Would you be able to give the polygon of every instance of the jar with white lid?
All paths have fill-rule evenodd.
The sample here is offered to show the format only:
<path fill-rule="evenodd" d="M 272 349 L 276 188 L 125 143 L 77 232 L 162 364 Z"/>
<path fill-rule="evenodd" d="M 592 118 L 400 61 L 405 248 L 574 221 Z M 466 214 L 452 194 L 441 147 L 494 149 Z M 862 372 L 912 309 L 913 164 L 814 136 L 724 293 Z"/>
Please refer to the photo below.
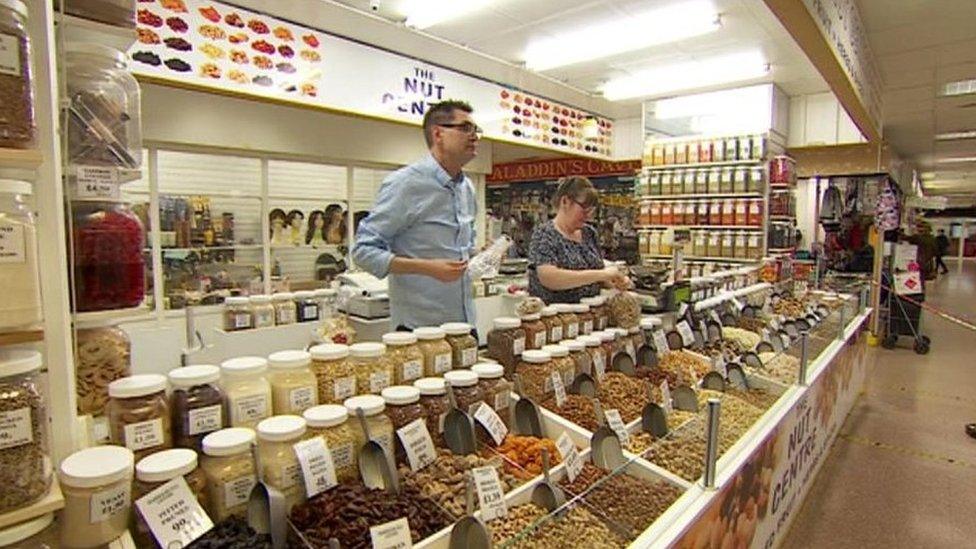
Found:
<path fill-rule="evenodd" d="M 573 339 L 579 336 L 579 318 L 575 313 L 575 308 L 573 304 L 560 303 L 555 305 L 560 319 L 563 324 L 563 339 Z"/>
<path fill-rule="evenodd" d="M 318 302 L 313 291 L 299 291 L 294 293 L 294 298 L 296 306 L 297 318 L 297 322 L 311 322 L 319 320 L 320 316 Z"/>
<path fill-rule="evenodd" d="M 282 325 L 293 324 L 297 322 L 297 310 L 294 298 L 294 294 L 286 292 L 277 293 L 272 296 L 272 300 L 275 311 L 275 325 Z"/>
<path fill-rule="evenodd" d="M 394 453 L 394 431 L 392 422 L 385 413 L 385 401 L 380 395 L 361 395 L 346 400 L 344 404 L 350 416 L 356 441 L 356 449 L 361 449 L 366 442 L 366 435 L 357 416 L 357 410 L 361 409 L 365 418 L 371 440 L 377 442 L 383 449 L 391 468 L 395 468 Z"/>
<path fill-rule="evenodd" d="M 558 372 L 562 381 L 564 387 L 568 390 L 575 378 L 575 363 L 570 356 L 569 348 L 564 344 L 565 341 L 558 344 L 554 344 L 543 347 L 543 350 L 549 353 L 551 357 L 553 369 Z"/>
<path fill-rule="evenodd" d="M 311 354 L 305 351 L 297 350 L 287 350 L 273 353 L 267 358 L 270 371 L 268 378 L 272 391 L 273 414 L 277 415 L 284 414 L 299 414 L 306 409 L 318 404 L 318 384 L 316 376 L 311 371 Z"/>
<path fill-rule="evenodd" d="M 524 395 L 537 403 L 541 403 L 553 390 L 552 381 L 550 376 L 554 369 L 551 355 L 546 350 L 530 350 L 522 353 L 517 370 L 522 382 L 522 388 Z"/>
<path fill-rule="evenodd" d="M 259 422 L 272 415 L 272 395 L 271 386 L 266 377 L 268 366 L 267 359 L 249 356 L 230 359 L 221 363 L 221 384 L 226 396 L 226 414 L 232 427 L 245 427 L 254 428 Z"/>
<path fill-rule="evenodd" d="M 355 373 L 358 390 L 360 394 L 380 394 L 382 390 L 392 385 L 394 377 L 394 364 L 386 355 L 386 344 L 371 342 L 352 344 L 349 349 Z"/>
<path fill-rule="evenodd" d="M 611 365 L 611 369 L 615 371 L 621 371 L 621 361 L 625 362 L 630 359 L 629 353 L 627 351 L 627 345 L 629 342 L 628 329 L 618 327 L 607 330 L 614 333 L 615 337 L 612 342 Z M 628 358 L 621 358 L 625 356 Z"/>
<path fill-rule="evenodd" d="M 521 326 L 521 319 L 514 317 L 500 317 L 493 320 L 493 329 L 489 333 L 487 339 L 487 356 L 497 361 L 504 366 L 509 377 L 514 372 L 520 356 L 526 347 L 526 332 Z"/>
<path fill-rule="evenodd" d="M 209 513 L 215 523 L 233 515 L 246 519 L 250 494 L 257 481 L 257 477 L 253 449 L 256 439 L 255 432 L 248 428 L 227 428 L 208 434 L 202 442 L 203 454 L 201 466 L 206 476 L 210 506 Z"/>
<path fill-rule="evenodd" d="M 526 349 L 541 349 L 548 341 L 547 337 L 549 329 L 547 323 L 542 320 L 539 313 L 525 315 L 521 317 L 522 327 L 526 335 Z"/>
<path fill-rule="evenodd" d="M 444 419 L 451 408 L 446 389 L 446 381 L 442 378 L 427 377 L 416 380 L 413 385 L 420 391 L 420 403 L 424 411 L 428 430 L 436 446 L 444 447 L 443 432 Z"/>
<path fill-rule="evenodd" d="M 133 211 L 129 204 L 118 198 L 87 198 L 75 197 L 70 204 L 73 283 L 73 304 L 77 312 L 101 311 L 136 307 L 144 300 L 146 293 L 146 277 L 145 231 L 142 221 Z"/>
<path fill-rule="evenodd" d="M 591 306 L 591 310 L 594 314 L 594 331 L 605 330 L 609 324 L 609 307 L 607 304 L 607 297 L 601 295 L 592 297 L 593 303 Z"/>
<path fill-rule="evenodd" d="M 394 383 L 398 385 L 408 384 L 422 377 L 424 373 L 424 355 L 420 348 L 416 334 L 409 332 L 392 332 L 383 335 L 382 342 L 388 347 L 388 356 L 394 367 Z"/>
<path fill-rule="evenodd" d="M 260 328 L 271 327 L 275 325 L 275 319 L 276 313 L 271 296 L 262 294 L 250 296 L 249 300 L 251 307 L 253 318 L 253 328 Z"/>
<path fill-rule="evenodd" d="M 472 334 L 474 327 L 466 323 L 454 322 L 456 323 L 446 323 L 440 326 L 445 332 L 447 341 L 452 349 L 452 368 L 456 369 L 469 368 L 477 362 L 478 354 L 478 341 Z"/>
<path fill-rule="evenodd" d="M 446 382 L 453 390 L 457 407 L 461 410 L 473 415 L 482 402 L 485 400 L 484 396 L 478 385 L 479 378 L 478 374 L 470 370 L 455 370 L 445 374 L 444 378 Z"/>
<path fill-rule="evenodd" d="M 629 354 L 636 364 L 637 358 L 637 352 L 645 343 L 644 333 L 639 326 L 634 326 L 628 329 L 628 340 L 630 341 L 625 344 L 625 351 Z"/>
<path fill-rule="evenodd" d="M 307 427 L 306 422 L 302 417 L 294 415 L 278 415 L 262 420 L 257 426 L 259 463 L 260 467 L 259 475 L 265 485 L 279 491 L 284 495 L 287 509 L 303 501 L 306 498 L 301 466 L 293 446 L 304 437 Z"/>
<path fill-rule="evenodd" d="M 46 401 L 41 388 L 40 370 L 42 366 L 42 358 L 40 352 L 25 350 L 0 349 L 0 427 L 0 514 L 7 513 L 30 505 L 46 495 L 51 484 L 52 466 L 48 451 Z"/>
<path fill-rule="evenodd" d="M 0 179 L 0 287 L 4 288 L 4 299 L 0 301 L 0 329 L 34 326 L 41 322 L 42 318 L 37 250 L 37 239 L 35 221 L 28 200 L 33 191 L 30 183 L 23 181 Z M 0 43 L 5 39 L 0 35 Z M 0 119 L 0 129 L 4 125 Z"/>
<path fill-rule="evenodd" d="M 574 364 L 574 383 L 576 378 L 582 374 L 592 376 L 592 358 L 586 350 L 586 343 L 581 339 L 588 336 L 579 336 L 581 337 L 573 340 L 564 340 L 561 344 L 569 350 L 569 355 Z"/>
<path fill-rule="evenodd" d="M 597 380 L 601 379 L 606 370 L 607 358 L 603 346 L 601 337 L 598 335 L 602 332 L 595 332 L 588 336 L 583 336 L 577 339 L 585 344 L 585 349 L 590 358 L 593 370 L 591 374 L 592 378 Z"/>
<path fill-rule="evenodd" d="M 131 375 L 131 344 L 127 333 L 112 321 L 97 323 L 87 328 L 77 330 L 75 352 L 77 410 L 80 415 L 90 414 L 94 417 L 103 416 L 108 400 L 108 385 L 113 381 Z"/>
<path fill-rule="evenodd" d="M 446 333 L 440 327 L 421 327 L 412 331 L 418 337 L 418 344 L 424 356 L 424 375 L 430 377 L 438 376 L 452 369 L 453 363 L 453 349 L 446 339 Z"/>
<path fill-rule="evenodd" d="M 209 503 L 207 499 L 207 490 L 206 475 L 198 466 L 198 455 L 193 449 L 179 448 L 157 452 L 138 461 L 135 467 L 135 479 L 133 483 L 131 500 L 135 502 L 153 490 L 178 477 L 183 477 L 189 489 L 203 509 L 209 513 Z M 138 547 L 153 547 L 155 543 L 152 533 L 137 507 L 133 513 L 134 528 L 130 530 Z"/>
<path fill-rule="evenodd" d="M 425 418 L 420 401 L 420 390 L 412 386 L 392 386 L 383 390 L 381 395 L 385 403 L 385 413 L 391 421 L 395 433 L 402 428 L 417 420 Z M 395 456 L 398 464 L 408 464 L 407 454 L 398 436 L 395 436 Z"/>
<path fill-rule="evenodd" d="M 611 369 L 615 355 L 616 343 L 617 335 L 615 329 L 608 329 L 600 332 L 596 332 L 592 335 L 600 337 L 601 343 L 601 347 L 603 351 L 603 355 L 606 360 L 605 365 L 605 371 L 609 371 Z"/>
<path fill-rule="evenodd" d="M 338 482 L 355 482 L 359 476 L 357 456 L 359 448 L 355 445 L 356 440 L 353 427 L 347 410 L 343 405 L 335 404 L 324 404 L 307 409 L 302 413 L 307 425 L 307 438 L 318 436 L 322 438 L 330 453 Z"/>
<path fill-rule="evenodd" d="M 118 446 L 99 446 L 81 450 L 67 457 L 60 465 L 60 484 L 64 499 L 64 507 L 61 513 L 61 547 L 73 549 L 84 549 L 98 547 L 118 539 L 128 528 L 131 506 L 131 493 L 134 463 L 134 456 L 131 450 Z"/>
<path fill-rule="evenodd" d="M 542 309 L 541 316 L 542 321 L 546 323 L 547 327 L 547 342 L 561 341 L 563 339 L 563 325 L 558 313 L 556 306 L 548 306 Z"/>
<path fill-rule="evenodd" d="M 580 319 L 580 333 L 577 335 L 589 335 L 594 331 L 596 323 L 596 316 L 592 309 L 592 308 L 598 300 L 594 300 L 594 298 L 582 298 L 580 304 L 575 306 L 575 310 L 574 311 Z"/>
<path fill-rule="evenodd" d="M 317 380 L 319 402 L 324 403 L 340 403 L 357 394 L 357 383 L 354 366 L 349 357 L 350 353 L 348 345 L 338 344 L 319 344 L 308 349 L 312 359 L 312 371 Z"/>
<path fill-rule="evenodd" d="M 205 436 L 224 427 L 226 419 L 224 412 L 224 394 L 219 385 L 220 369 L 212 365 L 194 365 L 171 370 L 168 374 L 169 382 L 171 386 L 170 403 L 174 446 L 181 448 L 189 448 L 199 451 Z"/>
<path fill-rule="evenodd" d="M 109 386 L 109 402 L 107 408 L 112 442 L 133 451 L 137 460 L 151 453 L 172 447 L 171 414 L 166 396 L 167 378 L 157 373 L 131 376 L 114 381 Z"/>
<path fill-rule="evenodd" d="M 487 362 L 475 364 L 470 370 L 478 375 L 478 385 L 486 402 L 491 406 L 506 424 L 510 426 L 510 394 L 513 389 L 513 384 L 504 378 L 504 369 L 500 364 Z"/>
<path fill-rule="evenodd" d="M 223 329 L 228 332 L 251 329 L 254 325 L 254 318 L 249 298 L 240 296 L 233 296 L 225 299 L 224 303 L 223 324 Z"/>
<path fill-rule="evenodd" d="M 328 319 L 336 316 L 338 302 L 337 291 L 329 288 L 314 290 L 313 296 L 318 305 L 320 319 Z"/>
<path fill-rule="evenodd" d="M 7 57 L 4 62 L 3 76 L 7 93 L 0 107 L 0 148 L 28 149 L 34 147 L 36 128 L 34 114 L 34 100 L 32 80 L 30 43 L 28 27 L 28 11 L 26 5 L 18 0 L 5 0 L 0 3 L 0 50 L 5 51 Z"/>

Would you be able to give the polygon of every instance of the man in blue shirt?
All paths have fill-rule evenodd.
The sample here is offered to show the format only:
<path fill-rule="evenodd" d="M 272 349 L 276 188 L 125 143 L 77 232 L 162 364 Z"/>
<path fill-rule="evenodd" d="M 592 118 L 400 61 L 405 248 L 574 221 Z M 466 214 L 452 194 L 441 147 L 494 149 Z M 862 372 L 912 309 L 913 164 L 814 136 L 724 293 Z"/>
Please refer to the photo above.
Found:
<path fill-rule="evenodd" d="M 380 278 L 389 277 L 391 319 L 394 326 L 408 329 L 451 322 L 475 323 L 472 282 L 466 273 L 467 263 L 475 249 L 476 196 L 472 183 L 462 172 L 462 167 L 476 156 L 476 146 L 482 131 L 471 118 L 472 108 L 466 102 L 449 100 L 429 106 L 423 120 L 424 136 L 430 152 L 426 157 L 389 175 L 382 184 L 375 204 L 367 217 L 360 223 L 352 256 L 357 266 Z"/>

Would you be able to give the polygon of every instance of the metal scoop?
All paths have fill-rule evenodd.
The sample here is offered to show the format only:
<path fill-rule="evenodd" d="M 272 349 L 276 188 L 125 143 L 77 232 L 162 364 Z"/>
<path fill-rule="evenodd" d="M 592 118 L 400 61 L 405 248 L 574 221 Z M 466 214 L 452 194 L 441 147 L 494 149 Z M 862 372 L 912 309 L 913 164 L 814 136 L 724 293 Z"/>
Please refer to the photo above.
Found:
<path fill-rule="evenodd" d="M 452 529 L 449 544 L 449 549 L 488 549 L 492 548 L 491 537 L 484 522 L 474 516 L 474 498 L 475 488 L 473 475 L 468 471 L 465 498 L 466 502 L 466 516 L 457 522 Z"/>
<path fill-rule="evenodd" d="M 565 503 L 565 494 L 560 488 L 552 483 L 550 479 L 550 458 L 548 449 L 542 448 L 542 462 L 544 477 L 543 481 L 536 485 L 533 490 L 531 497 L 532 502 L 541 507 L 551 512 L 561 506 Z"/>
<path fill-rule="evenodd" d="M 362 409 L 357 407 L 356 413 L 365 437 L 366 441 L 360 450 L 358 458 L 358 465 L 363 482 L 367 488 L 383 490 L 399 494 L 399 484 L 397 474 L 391 466 L 386 453 L 381 445 L 372 439 L 366 419 Z"/>
<path fill-rule="evenodd" d="M 534 436 L 540 438 L 544 437 L 541 415 L 538 406 L 529 398 L 525 395 L 521 378 L 517 373 L 514 377 L 515 390 L 519 397 L 515 404 L 514 415 L 514 432 L 521 435 L 525 435 Z"/>
<path fill-rule="evenodd" d="M 702 387 L 707 389 L 725 392 L 726 382 L 718 372 L 713 371 L 707 373 L 702 380 Z"/>
<path fill-rule="evenodd" d="M 741 366 L 737 364 L 731 364 L 727 366 L 728 382 L 733 386 L 737 388 L 747 390 L 749 387 L 747 378 Z"/>
<path fill-rule="evenodd" d="M 597 422 L 599 426 L 592 436 L 591 441 L 591 461 L 597 466 L 609 471 L 615 470 L 625 462 L 620 440 L 616 433 L 607 426 L 603 409 L 599 401 L 594 399 L 593 404 Z"/>
<path fill-rule="evenodd" d="M 687 386 L 682 385 L 671 390 L 673 406 L 675 409 L 697 413 L 698 411 L 698 404 L 697 397 L 693 389 Z"/>
<path fill-rule="evenodd" d="M 648 402 L 643 409 L 641 415 L 641 429 L 645 432 L 652 434 L 656 438 L 661 438 L 667 435 L 668 431 L 667 420 L 666 414 L 661 406 L 653 402 L 653 386 L 647 382 Z"/>
<path fill-rule="evenodd" d="M 569 390 L 571 394 L 576 394 L 589 397 L 596 397 L 596 383 L 592 376 L 584 372 L 579 374 L 574 380 Z"/>
<path fill-rule="evenodd" d="M 467 455 L 476 452 L 476 442 L 473 422 L 468 414 L 457 407 L 457 402 L 452 388 L 449 384 L 446 388 L 451 408 L 444 419 L 444 439 L 449 449 L 456 455 Z"/>
<path fill-rule="evenodd" d="M 654 347 L 648 344 L 643 344 L 637 351 L 637 365 L 644 368 L 655 368 L 658 364 L 658 356 Z"/>

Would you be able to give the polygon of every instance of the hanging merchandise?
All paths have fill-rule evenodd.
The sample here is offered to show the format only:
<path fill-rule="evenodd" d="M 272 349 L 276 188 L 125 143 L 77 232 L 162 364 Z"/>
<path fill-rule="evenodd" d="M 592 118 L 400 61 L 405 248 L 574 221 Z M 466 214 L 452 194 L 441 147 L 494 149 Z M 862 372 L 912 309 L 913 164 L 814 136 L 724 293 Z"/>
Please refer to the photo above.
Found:
<path fill-rule="evenodd" d="M 897 229 L 899 225 L 900 215 L 900 204 L 897 192 L 890 179 L 886 179 L 881 186 L 881 191 L 878 198 L 875 214 L 875 225 L 880 233 L 887 231 Z"/>
<path fill-rule="evenodd" d="M 841 221 L 843 214 L 843 202 L 841 192 L 831 180 L 824 192 L 822 198 L 819 220 L 825 231 L 835 231 L 840 229 Z"/>

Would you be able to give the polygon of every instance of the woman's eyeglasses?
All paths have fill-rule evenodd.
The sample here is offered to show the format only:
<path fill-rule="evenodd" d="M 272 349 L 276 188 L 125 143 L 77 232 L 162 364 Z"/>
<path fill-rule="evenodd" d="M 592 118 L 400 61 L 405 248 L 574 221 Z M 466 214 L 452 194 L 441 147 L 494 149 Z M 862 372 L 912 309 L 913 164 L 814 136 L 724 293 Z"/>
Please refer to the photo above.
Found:
<path fill-rule="evenodd" d="M 449 128 L 455 129 L 467 134 L 474 134 L 480 136 L 483 134 L 483 129 L 471 122 L 464 122 L 460 123 L 452 123 L 438 124 L 439 126 Z"/>
<path fill-rule="evenodd" d="M 594 204 L 589 204 L 575 200 L 576 199 L 571 199 L 574 203 L 580 207 L 585 213 L 592 213 L 596 208 L 598 204 L 592 203 Z"/>

